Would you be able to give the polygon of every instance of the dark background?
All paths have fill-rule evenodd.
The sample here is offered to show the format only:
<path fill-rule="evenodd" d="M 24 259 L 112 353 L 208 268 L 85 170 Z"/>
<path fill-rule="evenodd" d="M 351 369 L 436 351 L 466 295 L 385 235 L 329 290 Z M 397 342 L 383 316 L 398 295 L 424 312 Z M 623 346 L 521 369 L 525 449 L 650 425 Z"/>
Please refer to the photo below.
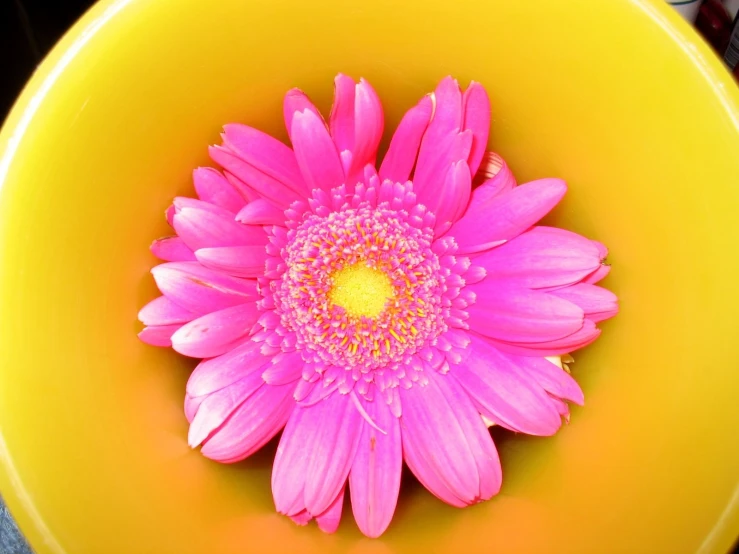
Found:
<path fill-rule="evenodd" d="M 93 0 L 0 0 L 0 121 L 4 119 L 12 104 L 24 85 L 44 56 L 63 34 L 94 2 Z"/>
<path fill-rule="evenodd" d="M 93 4 L 95 0 L 0 0 L 0 121 L 4 120 L 14 101 L 45 55 L 71 25 Z M 32 554 L 30 550 L 23 539 L 0 498 L 0 554 Z M 724 39 L 711 37 L 710 21 L 701 25 L 699 20 L 699 27 L 711 44 Z M 734 552 L 739 554 L 739 547 Z"/>

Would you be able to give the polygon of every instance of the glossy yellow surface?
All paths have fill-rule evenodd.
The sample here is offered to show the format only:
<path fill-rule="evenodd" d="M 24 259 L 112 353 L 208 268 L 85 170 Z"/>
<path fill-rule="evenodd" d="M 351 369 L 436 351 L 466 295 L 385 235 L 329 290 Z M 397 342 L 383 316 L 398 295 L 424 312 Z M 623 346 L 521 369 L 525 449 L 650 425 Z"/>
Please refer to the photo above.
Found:
<path fill-rule="evenodd" d="M 122 0 L 102 2 L 77 24 L 39 69 L 4 126 L 0 148 L 0 489 L 38 553 L 220 553 L 276 552 L 377 554 L 415 552 L 725 552 L 739 530 L 739 374 L 737 370 L 739 198 L 739 91 L 704 44 L 661 0 L 394 1 Z M 193 364 L 170 352 L 142 345 L 136 338 L 138 309 L 155 295 L 148 244 L 167 230 L 162 213 L 173 195 L 191 192 L 190 169 L 207 162 L 206 145 L 218 141 L 220 124 L 238 120 L 284 136 L 280 95 L 299 85 L 327 109 L 336 72 L 368 77 L 386 103 L 388 128 L 445 74 L 481 81 L 491 92 L 494 108 L 492 143 L 522 179 L 562 175 L 571 189 L 551 220 L 609 244 L 614 271 L 606 283 L 621 296 L 622 314 L 605 325 L 602 340 L 578 356 L 572 369 L 585 391 L 588 405 L 573 412 L 572 423 L 554 438 L 528 438 L 496 430 L 506 479 L 496 500 L 462 511 L 443 505 L 408 478 L 394 524 L 380 541 L 363 540 L 347 512 L 338 534 L 326 537 L 314 527 L 300 528 L 273 512 L 269 481 L 271 452 L 234 466 L 218 466 L 188 449 L 182 405 L 184 384 Z"/>

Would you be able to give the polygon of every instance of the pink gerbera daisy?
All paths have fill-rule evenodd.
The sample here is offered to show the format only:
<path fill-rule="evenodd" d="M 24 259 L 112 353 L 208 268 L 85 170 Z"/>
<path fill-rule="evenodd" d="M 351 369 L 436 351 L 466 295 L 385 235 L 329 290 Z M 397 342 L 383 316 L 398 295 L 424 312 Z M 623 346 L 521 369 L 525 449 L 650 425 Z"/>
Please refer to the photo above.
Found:
<path fill-rule="evenodd" d="M 176 198 L 166 216 L 178 235 L 156 241 L 151 250 L 165 262 L 151 270 L 162 295 L 140 311 L 143 341 L 202 359 L 187 383 L 185 413 L 190 423 L 189 444 L 217 462 L 236 462 L 252 454 L 284 428 L 274 463 L 272 486 L 276 509 L 302 525 L 315 518 L 320 528 L 330 533 L 338 527 L 347 482 L 355 518 L 362 532 L 374 538 L 385 531 L 396 508 L 403 461 L 427 489 L 448 504 L 461 507 L 491 498 L 501 487 L 500 461 L 484 420 L 524 434 L 555 434 L 568 412 L 567 402 L 583 403 L 582 391 L 568 373 L 545 358 L 579 349 L 598 337 L 596 323 L 617 313 L 616 296 L 594 284 L 608 272 L 603 245 L 566 230 L 534 225 L 566 194 L 565 182 L 548 178 L 518 186 L 502 158 L 486 151 L 491 109 L 485 88 L 475 82 L 463 93 L 454 79 L 446 78 L 402 118 L 378 171 L 374 162 L 383 130 L 383 113 L 377 94 L 367 82 L 338 75 L 329 125 L 302 91 L 292 90 L 285 97 L 284 114 L 293 149 L 250 126 L 227 124 L 221 145 L 210 148 L 211 157 L 224 169 L 198 168 L 193 174 L 198 199 Z"/>

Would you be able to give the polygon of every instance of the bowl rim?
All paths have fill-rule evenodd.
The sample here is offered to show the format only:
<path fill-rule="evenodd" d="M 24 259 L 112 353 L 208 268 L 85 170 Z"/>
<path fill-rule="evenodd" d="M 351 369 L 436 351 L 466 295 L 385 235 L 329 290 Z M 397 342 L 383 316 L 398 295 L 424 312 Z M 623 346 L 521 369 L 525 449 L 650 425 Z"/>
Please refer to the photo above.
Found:
<path fill-rule="evenodd" d="M 0 130 L 0 192 L 6 180 L 15 155 L 29 126 L 42 102 L 53 90 L 56 82 L 66 68 L 93 37 L 117 14 L 138 0 L 99 0 L 75 23 L 55 45 L 37 68 L 14 103 Z M 720 59 L 685 20 L 664 0 L 628 0 L 630 4 L 659 27 L 687 56 L 704 78 L 735 128 L 739 133 L 739 88 Z M 5 442 L 2 428 L 8 423 L 0 422 L 0 488 L 5 502 L 29 544 L 40 554 L 47 552 L 62 554 L 67 552 L 47 525 L 22 481 Z M 724 551 L 730 548 L 736 539 L 736 531 L 739 527 L 739 488 L 737 486 L 719 518 L 698 549 L 699 554 Z"/>

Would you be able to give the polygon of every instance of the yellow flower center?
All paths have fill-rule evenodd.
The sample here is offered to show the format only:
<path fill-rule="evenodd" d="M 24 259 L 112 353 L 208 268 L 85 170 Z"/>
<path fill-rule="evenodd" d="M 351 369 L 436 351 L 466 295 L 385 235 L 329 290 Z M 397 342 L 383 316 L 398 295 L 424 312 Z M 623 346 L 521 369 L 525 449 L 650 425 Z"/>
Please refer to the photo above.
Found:
<path fill-rule="evenodd" d="M 350 316 L 357 317 L 365 316 L 371 318 L 379 316 L 383 312 L 388 300 L 394 299 L 394 290 L 390 279 L 383 271 L 369 267 L 362 261 L 349 266 L 345 267 L 331 274 L 332 285 L 328 295 L 329 299 L 333 304 L 344 308 Z"/>

